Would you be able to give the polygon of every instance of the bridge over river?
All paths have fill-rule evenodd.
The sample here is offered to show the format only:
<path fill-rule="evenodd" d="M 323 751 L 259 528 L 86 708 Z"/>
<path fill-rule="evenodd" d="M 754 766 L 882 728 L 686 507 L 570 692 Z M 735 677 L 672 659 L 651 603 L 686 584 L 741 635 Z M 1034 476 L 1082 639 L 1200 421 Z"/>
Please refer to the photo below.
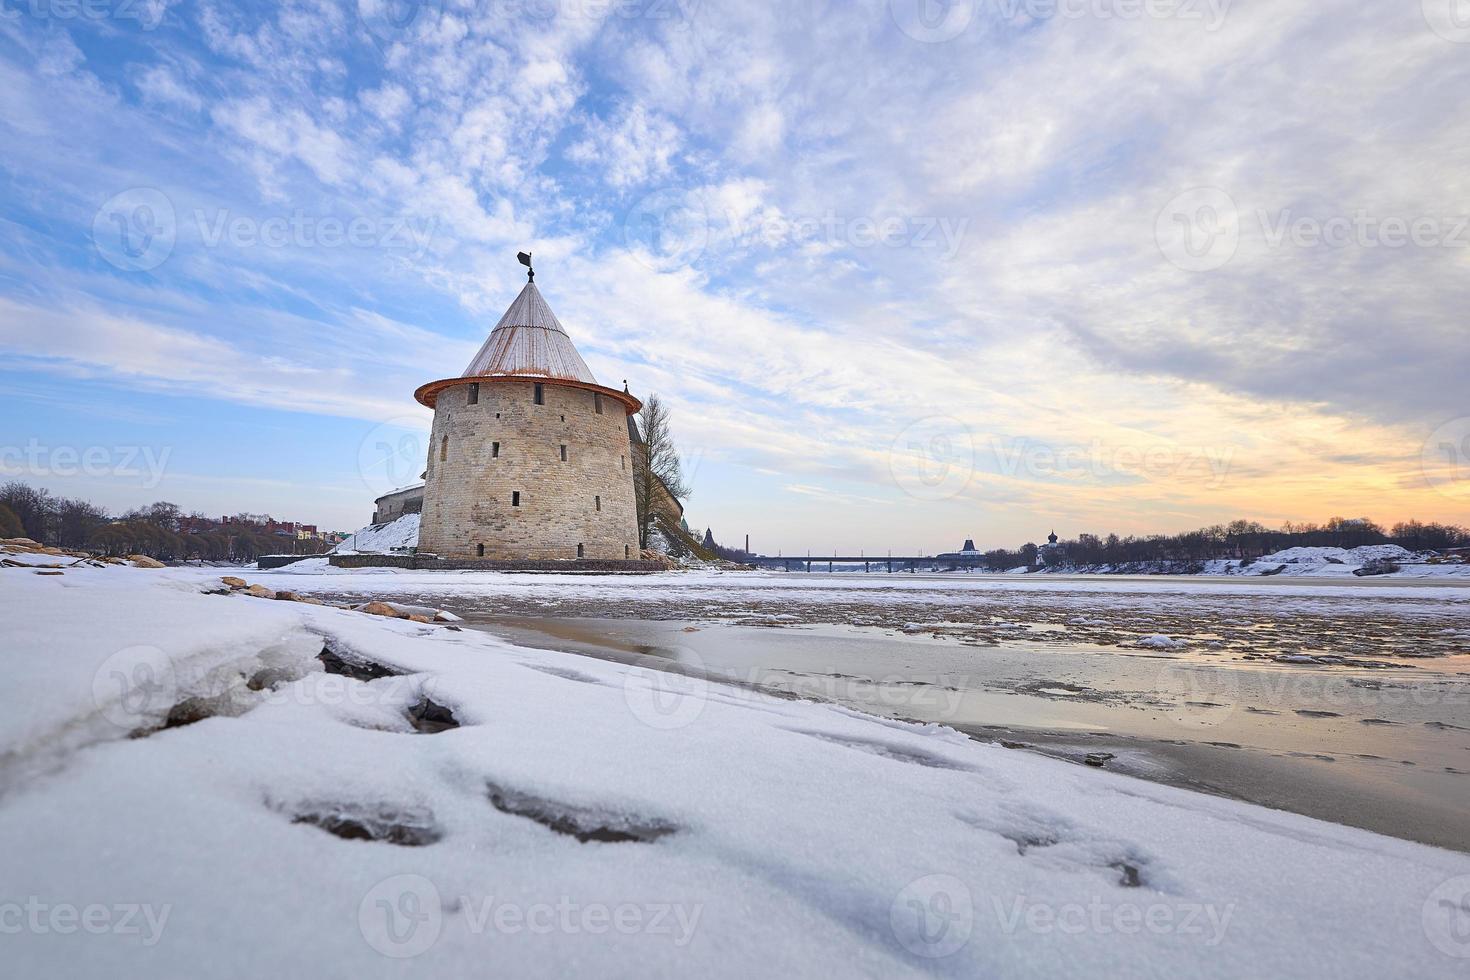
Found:
<path fill-rule="evenodd" d="M 861 566 L 864 572 L 881 571 L 891 572 L 914 571 L 920 568 L 962 568 L 968 570 L 983 568 L 985 559 L 981 556 L 864 556 L 809 556 L 792 557 L 752 556 L 745 559 L 746 563 L 760 567 L 794 571 L 836 571 L 838 566 Z"/>

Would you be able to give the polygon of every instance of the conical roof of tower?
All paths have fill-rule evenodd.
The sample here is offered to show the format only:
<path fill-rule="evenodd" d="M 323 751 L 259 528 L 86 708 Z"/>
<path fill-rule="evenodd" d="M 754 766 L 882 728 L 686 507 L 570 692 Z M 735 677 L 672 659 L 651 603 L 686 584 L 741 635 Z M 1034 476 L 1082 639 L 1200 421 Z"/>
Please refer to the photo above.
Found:
<path fill-rule="evenodd" d="M 577 381 L 595 385 L 596 381 L 563 327 L 533 282 L 528 282 L 501 318 L 462 376 L 467 377 L 518 376 Z"/>

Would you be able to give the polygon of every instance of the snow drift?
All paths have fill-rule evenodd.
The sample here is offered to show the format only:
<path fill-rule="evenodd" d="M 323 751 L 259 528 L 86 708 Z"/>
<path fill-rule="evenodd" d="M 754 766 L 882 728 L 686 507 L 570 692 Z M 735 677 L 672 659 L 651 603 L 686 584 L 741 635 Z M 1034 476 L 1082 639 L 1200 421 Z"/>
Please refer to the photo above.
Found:
<path fill-rule="evenodd" d="M 330 553 L 343 554 L 360 554 L 387 553 L 416 547 L 418 543 L 421 515 L 415 513 L 404 515 L 389 523 L 369 525 L 358 530 L 332 549 Z"/>

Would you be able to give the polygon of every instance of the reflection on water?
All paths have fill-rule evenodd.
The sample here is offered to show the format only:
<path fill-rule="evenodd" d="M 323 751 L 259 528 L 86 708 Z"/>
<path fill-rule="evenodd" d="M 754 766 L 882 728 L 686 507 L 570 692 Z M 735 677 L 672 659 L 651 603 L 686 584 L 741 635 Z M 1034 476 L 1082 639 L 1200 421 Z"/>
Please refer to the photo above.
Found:
<path fill-rule="evenodd" d="M 1470 851 L 1470 661 L 1466 603 L 1423 598 L 1425 590 L 1284 598 L 1271 588 L 1252 595 L 1055 592 L 993 594 L 958 590 L 902 595 L 883 588 L 771 597 L 725 585 L 620 594 L 618 584 L 600 581 L 594 586 L 551 593 L 510 582 L 486 596 L 455 586 L 385 595 L 375 582 L 376 597 L 438 605 L 520 645 L 560 650 L 702 676 L 775 694 L 834 702 L 892 717 L 948 724 L 983 739 L 1079 761 L 1089 753 L 1110 752 L 1107 768 L 1431 843 Z"/>
<path fill-rule="evenodd" d="M 1076 760 L 1101 750 L 1114 753 L 1108 768 L 1432 843 L 1470 850 L 1463 817 L 1470 800 L 1470 695 L 1462 657 L 1446 671 L 1418 671 L 1384 680 L 1368 669 L 1341 673 L 1276 665 L 1224 664 L 1128 655 L 1105 649 L 1002 647 L 980 651 L 940 640 L 848 627 L 807 627 L 788 629 L 616 619 L 521 619 L 478 615 L 473 624 L 524 645 L 563 650 L 703 676 L 774 693 L 840 703 L 887 716 L 948 724 L 985 739 Z"/>

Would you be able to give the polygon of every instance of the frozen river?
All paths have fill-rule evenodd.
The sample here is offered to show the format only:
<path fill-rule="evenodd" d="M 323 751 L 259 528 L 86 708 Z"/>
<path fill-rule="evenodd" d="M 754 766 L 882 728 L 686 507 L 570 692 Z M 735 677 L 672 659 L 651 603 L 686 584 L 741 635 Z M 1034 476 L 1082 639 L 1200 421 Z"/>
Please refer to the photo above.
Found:
<path fill-rule="evenodd" d="M 974 736 L 1119 771 L 1444 846 L 1470 850 L 1463 814 L 1470 809 L 1470 587 L 1437 584 L 1142 578 L 1023 579 L 961 575 L 696 574 L 646 578 L 413 574 L 388 576 L 290 576 L 292 588 L 343 597 L 370 595 L 437 605 L 520 644 L 656 666 L 685 676 L 828 700 L 883 715 L 948 724 Z"/>

